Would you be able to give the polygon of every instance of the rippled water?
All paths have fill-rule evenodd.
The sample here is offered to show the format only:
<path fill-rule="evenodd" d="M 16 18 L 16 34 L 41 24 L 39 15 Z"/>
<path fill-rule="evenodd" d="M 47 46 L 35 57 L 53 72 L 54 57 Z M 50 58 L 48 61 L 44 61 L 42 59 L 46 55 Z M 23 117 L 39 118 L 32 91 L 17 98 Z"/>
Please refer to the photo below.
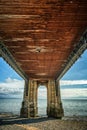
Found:
<path fill-rule="evenodd" d="M 0 113 L 10 113 L 18 115 L 20 114 L 21 105 L 22 101 L 22 99 L 0 99 Z"/>
<path fill-rule="evenodd" d="M 82 99 L 83 100 L 79 99 L 74 99 L 68 100 L 69 99 L 61 101 L 63 102 L 63 105 L 65 116 L 87 116 L 87 100 L 85 99 L 86 100 Z"/>
<path fill-rule="evenodd" d="M 67 116 L 87 116 L 87 100 L 85 99 L 86 100 L 82 99 L 66 99 L 62 100 L 64 111 L 64 115 Z M 15 114 L 18 115 L 20 114 L 20 111 L 22 99 L 0 99 L 0 113 L 5 113 L 3 112 Z M 47 103 L 45 99 L 39 99 L 38 104 L 38 114 L 41 115 L 46 115 L 46 111 Z"/>

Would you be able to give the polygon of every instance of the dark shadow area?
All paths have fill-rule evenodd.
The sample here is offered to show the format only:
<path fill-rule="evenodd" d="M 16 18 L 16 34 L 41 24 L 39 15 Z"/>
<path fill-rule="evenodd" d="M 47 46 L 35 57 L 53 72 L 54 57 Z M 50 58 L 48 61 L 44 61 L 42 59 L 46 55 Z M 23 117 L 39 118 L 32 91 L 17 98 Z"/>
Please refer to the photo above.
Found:
<path fill-rule="evenodd" d="M 4 117 L 6 118 L 0 118 L 0 125 L 8 125 L 19 124 L 23 124 L 36 123 L 42 122 L 50 120 L 54 120 L 54 118 L 42 117 L 34 118 L 30 119 L 26 118 L 14 117 L 6 117 L 8 118 Z"/>

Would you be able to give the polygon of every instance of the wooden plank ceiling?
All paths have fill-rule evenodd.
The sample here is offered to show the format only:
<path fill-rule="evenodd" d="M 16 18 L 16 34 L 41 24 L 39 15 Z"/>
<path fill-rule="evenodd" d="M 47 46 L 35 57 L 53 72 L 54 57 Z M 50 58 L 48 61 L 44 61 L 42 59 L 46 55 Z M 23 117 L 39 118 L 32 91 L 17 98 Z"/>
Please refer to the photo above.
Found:
<path fill-rule="evenodd" d="M 17 63 L 22 69 L 29 77 L 29 78 L 40 79 L 55 79 L 57 73 L 61 72 L 63 65 L 67 60 L 70 54 L 73 50 L 78 42 L 80 38 L 87 26 L 87 1 L 85 0 L 0 0 L 0 41 L 4 41 L 3 42 L 14 57 L 16 59 Z"/>

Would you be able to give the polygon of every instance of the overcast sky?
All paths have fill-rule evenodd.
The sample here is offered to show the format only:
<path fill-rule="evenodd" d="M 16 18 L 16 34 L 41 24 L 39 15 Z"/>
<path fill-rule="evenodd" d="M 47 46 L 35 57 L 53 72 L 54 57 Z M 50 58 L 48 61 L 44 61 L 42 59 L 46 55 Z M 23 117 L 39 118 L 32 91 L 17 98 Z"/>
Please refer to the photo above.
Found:
<path fill-rule="evenodd" d="M 82 55 L 77 61 L 63 77 L 60 82 L 61 86 L 61 92 L 62 98 L 86 98 L 87 100 L 87 51 L 85 51 Z M 0 98 L 22 98 L 23 96 L 24 80 L 9 66 L 1 57 L 0 60 Z M 45 87 L 43 87 L 39 89 L 39 97 L 44 98 L 45 98 L 46 92 Z"/>

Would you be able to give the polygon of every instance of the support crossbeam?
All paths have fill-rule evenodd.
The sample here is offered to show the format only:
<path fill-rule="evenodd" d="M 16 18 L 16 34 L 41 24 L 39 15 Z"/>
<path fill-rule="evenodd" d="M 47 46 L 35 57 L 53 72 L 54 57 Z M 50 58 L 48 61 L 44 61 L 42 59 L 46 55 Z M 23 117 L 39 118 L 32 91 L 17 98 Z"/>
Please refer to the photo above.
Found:
<path fill-rule="evenodd" d="M 60 71 L 58 75 L 57 73 L 56 80 L 60 80 L 62 77 L 69 69 L 81 55 L 87 48 L 87 30 L 86 30 L 80 40 L 78 44 L 77 43 L 74 49 L 69 56 L 66 63 L 65 63 L 63 68 L 61 72 Z"/>
<path fill-rule="evenodd" d="M 28 80 L 28 77 L 23 71 L 17 64 L 15 59 L 14 59 L 12 55 L 6 47 L 1 41 L 0 44 L 0 56 L 2 56 L 9 65 L 20 75 L 23 79 Z"/>

